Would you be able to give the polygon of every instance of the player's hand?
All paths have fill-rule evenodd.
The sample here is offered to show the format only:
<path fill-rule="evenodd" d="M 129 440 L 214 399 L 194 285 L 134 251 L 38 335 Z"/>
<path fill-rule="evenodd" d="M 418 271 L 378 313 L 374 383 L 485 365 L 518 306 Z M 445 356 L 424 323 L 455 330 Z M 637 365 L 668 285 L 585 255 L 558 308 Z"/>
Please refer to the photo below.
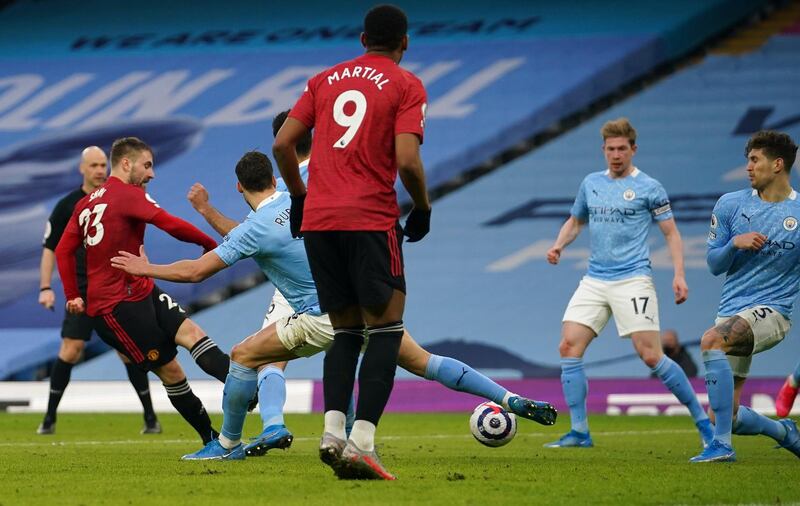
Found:
<path fill-rule="evenodd" d="M 291 234 L 293 238 L 299 238 L 303 237 L 301 230 L 303 217 L 304 203 L 306 195 L 305 194 L 300 196 L 291 196 L 290 225 Z"/>
<path fill-rule="evenodd" d="M 209 206 L 209 196 L 208 192 L 203 185 L 199 183 L 194 183 L 187 194 L 187 198 L 196 211 L 201 214 L 207 210 Z"/>
<path fill-rule="evenodd" d="M 556 247 L 555 246 L 550 248 L 547 252 L 547 260 L 550 264 L 557 265 L 559 262 L 562 248 Z"/>
<path fill-rule="evenodd" d="M 81 297 L 77 297 L 77 298 L 70 300 L 66 302 L 66 309 L 70 314 L 74 314 L 76 315 L 84 313 L 85 309 L 85 305 L 84 301 Z"/>
<path fill-rule="evenodd" d="M 757 251 L 763 247 L 767 240 L 767 236 L 758 232 L 749 232 L 747 233 L 738 235 L 734 237 L 733 242 L 734 247 L 744 250 Z"/>
<path fill-rule="evenodd" d="M 427 235 L 430 229 L 430 225 L 431 209 L 424 210 L 414 207 L 411 211 L 406 220 L 405 226 L 403 230 L 403 234 L 408 237 L 408 242 L 417 242 Z"/>
<path fill-rule="evenodd" d="M 40 290 L 38 302 L 43 307 L 52 311 L 54 310 L 55 300 L 55 292 L 51 289 L 46 289 L 41 291 Z"/>
<path fill-rule="evenodd" d="M 118 251 L 119 256 L 112 257 L 111 262 L 112 266 L 129 274 L 137 276 L 146 276 L 146 269 L 149 265 L 149 260 L 145 253 L 143 244 L 140 248 L 140 253 L 138 256 L 126 251 Z"/>
<path fill-rule="evenodd" d="M 675 276 L 673 280 L 673 290 L 675 298 L 675 303 L 679 305 L 686 301 L 688 298 L 688 286 L 683 276 Z"/>

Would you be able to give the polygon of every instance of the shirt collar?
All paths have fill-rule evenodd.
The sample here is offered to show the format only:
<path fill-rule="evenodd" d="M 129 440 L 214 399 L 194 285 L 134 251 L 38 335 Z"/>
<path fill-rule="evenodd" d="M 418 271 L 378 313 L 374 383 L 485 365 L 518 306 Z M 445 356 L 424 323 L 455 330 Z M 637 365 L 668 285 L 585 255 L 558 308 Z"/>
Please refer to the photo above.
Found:
<path fill-rule="evenodd" d="M 276 200 L 283 192 L 275 191 L 274 193 L 260 202 L 256 208 L 256 211 Z"/>

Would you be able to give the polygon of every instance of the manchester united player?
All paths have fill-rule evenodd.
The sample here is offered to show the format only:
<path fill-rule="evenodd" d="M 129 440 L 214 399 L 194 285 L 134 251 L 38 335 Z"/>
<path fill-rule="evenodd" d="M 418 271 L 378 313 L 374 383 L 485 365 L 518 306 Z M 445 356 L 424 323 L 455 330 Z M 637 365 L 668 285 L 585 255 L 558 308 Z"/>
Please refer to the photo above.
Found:
<path fill-rule="evenodd" d="M 40 287 L 39 304 L 53 311 L 55 303 L 55 294 L 51 287 L 51 281 L 55 263 L 55 251 L 76 203 L 84 197 L 104 184 L 107 178 L 107 158 L 102 149 L 96 146 L 89 146 L 82 151 L 79 169 L 83 180 L 81 186 L 60 199 L 54 208 L 48 220 L 43 243 L 40 271 Z M 72 368 L 80 359 L 86 344 L 91 338 L 93 330 L 91 319 L 85 315 L 74 315 L 66 312 L 61 329 L 62 341 L 58 356 L 52 367 L 50 382 L 50 391 L 47 409 L 44 419 L 37 429 L 38 434 L 53 434 L 55 430 L 58 405 L 69 382 Z M 152 406 L 147 373 L 129 362 L 124 356 L 120 355 L 125 363 L 129 379 L 141 401 L 144 411 L 145 425 L 141 432 L 145 434 L 154 434 L 161 433 L 161 427 Z M 82 247 L 77 249 L 75 258 L 79 288 L 84 296 L 86 287 L 85 262 L 85 251 Z"/>
<path fill-rule="evenodd" d="M 429 230 L 431 208 L 427 194 L 419 148 L 423 138 L 426 93 L 420 79 L 398 65 L 408 45 L 407 18 L 399 8 L 382 4 L 366 13 L 361 41 L 367 52 L 360 57 L 339 64 L 311 78 L 274 142 L 273 152 L 292 199 L 290 218 L 293 237 L 304 233 L 307 255 L 323 312 L 328 312 L 336 335 L 324 361 L 325 428 L 320 447 L 320 458 L 332 467 L 340 478 L 395 479 L 382 465 L 374 449 L 374 433 L 393 386 L 399 346 L 402 338 L 405 285 L 401 244 L 404 233 L 412 243 L 423 238 Z M 370 337 L 359 371 L 359 395 L 356 420 L 349 438 L 345 444 L 345 414 L 352 394 L 356 368 L 365 330 Z M 298 169 L 295 144 L 314 128 L 307 194 Z M 403 230 L 398 223 L 399 211 L 394 185 L 398 172 L 415 205 Z"/>
<path fill-rule="evenodd" d="M 111 152 L 111 175 L 106 183 L 78 202 L 56 249 L 56 258 L 66 297 L 68 312 L 75 314 L 88 313 L 100 337 L 143 370 L 152 370 L 163 382 L 173 406 L 195 429 L 206 443 L 216 435 L 200 399 L 195 396 L 176 357 L 178 344 L 187 348 L 203 370 L 224 383 L 230 360 L 193 321 L 187 318 L 183 309 L 148 278 L 128 275 L 112 267 L 109 260 L 121 250 L 137 252 L 142 244 L 146 224 L 151 223 L 179 240 L 199 244 L 206 252 L 216 247 L 216 242 L 191 224 L 164 211 L 141 187 L 154 178 L 152 149 L 138 138 L 129 137 L 115 140 Z M 78 288 L 74 255 L 81 243 L 85 244 L 88 287 L 86 304 Z"/>

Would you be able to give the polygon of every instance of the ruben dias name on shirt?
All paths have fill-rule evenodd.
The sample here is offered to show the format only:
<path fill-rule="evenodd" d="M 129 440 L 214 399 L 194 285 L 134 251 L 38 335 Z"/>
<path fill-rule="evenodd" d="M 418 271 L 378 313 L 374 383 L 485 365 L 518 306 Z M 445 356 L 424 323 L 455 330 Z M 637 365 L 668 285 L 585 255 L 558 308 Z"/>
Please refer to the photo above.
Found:
<path fill-rule="evenodd" d="M 383 86 L 390 82 L 388 78 L 384 78 L 384 74 L 371 67 L 358 65 L 355 65 L 351 67 L 345 67 L 339 71 L 338 70 L 327 76 L 327 83 L 330 85 L 343 79 L 352 78 L 361 78 L 374 82 L 377 88 L 382 91 Z"/>

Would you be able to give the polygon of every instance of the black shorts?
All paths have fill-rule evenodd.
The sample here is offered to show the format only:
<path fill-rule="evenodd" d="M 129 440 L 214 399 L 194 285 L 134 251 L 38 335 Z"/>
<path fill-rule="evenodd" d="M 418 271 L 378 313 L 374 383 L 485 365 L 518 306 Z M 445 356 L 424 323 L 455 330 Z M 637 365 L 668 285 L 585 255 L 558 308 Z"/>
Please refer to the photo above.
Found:
<path fill-rule="evenodd" d="M 386 304 L 392 296 L 393 290 L 406 291 L 403 266 L 402 243 L 403 235 L 401 226 L 397 223 L 393 228 L 386 232 L 368 231 L 328 231 L 304 232 L 304 241 L 311 270 L 317 289 L 321 308 L 323 312 L 337 311 L 350 306 L 372 307 Z"/>
<path fill-rule="evenodd" d="M 63 322 L 62 322 L 61 333 L 62 338 L 66 338 L 77 339 L 85 341 L 90 341 L 94 326 L 93 318 L 83 314 L 78 315 L 65 312 L 65 316 Z"/>
<path fill-rule="evenodd" d="M 150 295 L 139 301 L 131 302 L 119 302 L 110 313 L 93 317 L 96 330 L 102 340 L 127 357 L 133 363 L 145 370 L 151 370 L 172 361 L 177 356 L 177 347 L 175 337 L 180 326 L 187 317 L 184 311 L 171 297 L 155 286 Z"/>

